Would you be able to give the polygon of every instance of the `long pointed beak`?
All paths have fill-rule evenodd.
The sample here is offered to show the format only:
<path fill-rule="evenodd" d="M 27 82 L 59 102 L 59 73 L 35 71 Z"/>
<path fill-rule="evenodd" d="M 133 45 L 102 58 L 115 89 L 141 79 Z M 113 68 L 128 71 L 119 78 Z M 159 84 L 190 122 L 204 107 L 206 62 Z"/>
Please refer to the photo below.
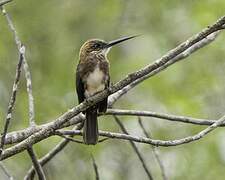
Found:
<path fill-rule="evenodd" d="M 134 35 L 136 36 L 131 36 L 122 38 L 115 40 L 112 41 L 108 43 L 105 47 L 105 48 L 109 48 L 115 45 L 128 40 L 131 39 L 135 38 L 136 37 L 141 36 L 139 35 Z"/>

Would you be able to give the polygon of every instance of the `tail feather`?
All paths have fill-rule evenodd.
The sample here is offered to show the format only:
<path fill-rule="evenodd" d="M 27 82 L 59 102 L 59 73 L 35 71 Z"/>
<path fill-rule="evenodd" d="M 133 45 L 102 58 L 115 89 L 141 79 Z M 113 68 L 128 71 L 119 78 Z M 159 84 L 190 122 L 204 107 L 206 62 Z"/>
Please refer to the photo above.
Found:
<path fill-rule="evenodd" d="M 98 141 L 98 129 L 97 112 L 97 108 L 95 107 L 90 107 L 90 108 L 86 110 L 86 119 L 84 125 L 84 136 L 83 134 L 84 141 L 86 144 L 90 144 L 95 145 Z"/>
<path fill-rule="evenodd" d="M 100 113 L 105 113 L 107 109 L 108 99 L 108 97 L 106 98 L 100 102 L 98 104 L 98 109 Z"/>

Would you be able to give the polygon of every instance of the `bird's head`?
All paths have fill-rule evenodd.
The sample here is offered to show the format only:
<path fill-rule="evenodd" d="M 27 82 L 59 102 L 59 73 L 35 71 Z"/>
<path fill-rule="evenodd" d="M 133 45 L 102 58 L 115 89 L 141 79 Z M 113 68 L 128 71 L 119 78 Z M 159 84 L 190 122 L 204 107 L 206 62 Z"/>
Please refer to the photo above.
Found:
<path fill-rule="evenodd" d="M 126 37 L 118 39 L 113 41 L 107 42 L 103 40 L 97 39 L 91 39 L 85 42 L 82 46 L 80 50 L 80 59 L 83 59 L 81 58 L 86 57 L 93 54 L 103 54 L 105 57 L 109 51 L 111 47 L 124 41 L 137 37 L 138 36 L 128 36 L 130 37 Z"/>

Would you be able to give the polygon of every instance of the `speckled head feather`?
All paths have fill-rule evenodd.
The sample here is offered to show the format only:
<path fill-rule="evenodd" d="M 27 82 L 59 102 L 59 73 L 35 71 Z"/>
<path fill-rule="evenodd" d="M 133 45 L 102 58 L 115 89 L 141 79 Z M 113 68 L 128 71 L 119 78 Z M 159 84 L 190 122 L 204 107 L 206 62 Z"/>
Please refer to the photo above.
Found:
<path fill-rule="evenodd" d="M 84 59 L 90 55 L 97 54 L 101 54 L 105 56 L 106 56 L 109 51 L 110 48 L 115 45 L 128 40 L 134 38 L 138 36 L 138 35 L 134 36 L 131 36 L 118 39 L 115 40 L 110 42 L 107 42 L 103 40 L 99 39 L 91 39 L 85 42 L 82 46 L 80 50 L 79 56 L 81 61 L 86 60 Z"/>
<path fill-rule="evenodd" d="M 88 56 L 92 54 L 93 53 L 102 53 L 103 50 L 107 48 L 106 47 L 108 43 L 103 40 L 99 39 L 91 39 L 87 41 L 82 45 L 82 46 L 80 50 L 79 57 L 80 55 L 80 60 L 84 59 L 83 58 Z"/>

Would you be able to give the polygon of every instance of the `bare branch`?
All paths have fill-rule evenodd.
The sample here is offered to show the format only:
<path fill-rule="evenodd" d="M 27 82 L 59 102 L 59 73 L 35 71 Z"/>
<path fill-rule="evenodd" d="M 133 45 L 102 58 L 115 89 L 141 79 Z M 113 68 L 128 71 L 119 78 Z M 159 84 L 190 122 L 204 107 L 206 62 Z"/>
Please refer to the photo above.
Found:
<path fill-rule="evenodd" d="M 0 2 L 0 6 L 2 6 L 12 1 L 13 0 L 4 0 Z"/>
<path fill-rule="evenodd" d="M 163 119 L 171 121 L 186 123 L 201 125 L 207 125 L 207 126 L 211 125 L 216 122 L 216 120 L 212 120 L 202 119 L 195 118 L 184 116 L 173 115 L 161 113 L 154 112 L 148 111 L 129 110 L 114 109 L 108 109 L 105 115 L 112 115 L 129 116 L 136 116 L 151 117 Z M 223 123 L 219 125 L 221 126 L 225 126 L 225 123 Z"/>
<path fill-rule="evenodd" d="M 38 176 L 38 179 L 41 180 L 46 180 L 43 170 L 39 162 L 38 162 L 35 154 L 32 147 L 28 148 L 27 147 L 27 151 L 30 156 L 32 160 L 33 165 Z"/>
<path fill-rule="evenodd" d="M 13 176 L 11 176 L 8 170 L 1 161 L 0 163 L 0 167 L 4 173 L 8 178 L 10 180 L 14 180 Z"/>
<path fill-rule="evenodd" d="M 7 114 L 3 131 L 1 138 L 0 151 L 0 158 L 1 156 L 5 142 L 5 138 L 8 130 L 9 124 L 12 118 L 12 112 L 15 104 L 18 87 L 20 78 L 21 70 L 22 63 L 24 60 L 25 47 L 18 43 L 18 39 L 16 39 L 16 43 L 18 48 L 19 54 L 19 60 L 16 68 L 16 72 L 15 79 L 13 85 L 12 93 L 8 107 Z M 15 29 L 12 23 L 11 19 L 5 9 L 1 6 L 0 8 L 3 14 L 6 18 L 8 24 L 10 28 L 14 34 L 16 33 Z"/>
<path fill-rule="evenodd" d="M 6 10 L 2 8 L 3 13 L 5 16 L 8 23 L 8 25 L 13 34 L 15 42 L 17 46 L 18 50 L 22 57 L 23 63 L 23 68 L 25 72 L 25 77 L 27 85 L 27 89 L 29 106 L 29 119 L 30 125 L 31 127 L 35 126 L 34 115 L 34 105 L 32 91 L 32 87 L 31 74 L 29 70 L 29 67 L 25 58 L 25 46 L 22 46 L 22 43 L 21 42 L 17 34 L 17 32 L 9 15 L 6 11 Z M 28 154 L 29 154 L 31 158 L 35 169 L 37 173 L 40 180 L 44 180 L 45 178 L 45 176 L 41 166 L 38 161 L 33 149 L 32 144 L 28 149 L 27 147 Z M 21 46 L 23 48 L 23 53 L 20 53 Z"/>
<path fill-rule="evenodd" d="M 168 180 L 167 176 L 166 175 L 164 166 L 160 158 L 159 151 L 158 153 L 157 147 L 153 146 L 152 145 L 153 151 L 153 153 L 158 163 L 162 174 L 163 180 Z M 145 129 L 141 119 L 142 118 L 138 117 L 138 121 L 141 128 L 143 132 L 147 138 L 151 138 L 151 135 L 147 133 L 146 129 Z"/>
<path fill-rule="evenodd" d="M 36 125 L 35 123 L 34 116 L 35 118 L 34 105 L 34 101 L 32 92 L 32 88 L 31 73 L 30 73 L 28 64 L 24 56 L 23 66 L 23 70 L 24 68 L 26 82 L 27 88 L 28 97 L 29 109 L 29 123 L 31 127 L 35 126 Z"/>
<path fill-rule="evenodd" d="M 142 116 L 158 118 L 167 120 L 172 121 L 202 125 L 207 125 L 207 126 L 211 125 L 217 121 L 215 120 L 211 120 L 195 118 L 183 116 L 172 115 L 148 111 L 129 110 L 113 109 L 108 109 L 106 113 L 100 115 L 119 115 Z M 28 137 L 33 134 L 39 131 L 45 127 L 49 126 L 52 122 L 51 123 L 47 123 L 39 126 L 27 128 L 22 130 L 12 132 L 7 134 L 5 140 L 5 144 L 11 144 L 20 142 Z M 84 120 L 86 118 L 81 114 L 79 114 L 79 115 L 73 118 L 62 126 L 59 128 L 67 127 L 78 123 Z M 114 96 L 110 96 L 109 101 L 110 102 L 114 102 L 118 99 L 115 98 L 114 100 Z M 223 123 L 219 126 L 225 126 L 225 123 Z M 123 91 L 119 91 L 117 92 L 121 92 Z M 114 93 L 117 94 L 119 93 Z"/>
<path fill-rule="evenodd" d="M 147 175 L 149 180 L 153 180 L 152 174 L 151 173 L 146 164 L 144 159 L 141 154 L 141 153 L 138 149 L 134 142 L 130 140 L 131 141 L 129 141 L 134 151 L 137 155 Z M 117 116 L 113 116 L 115 120 L 119 126 L 123 133 L 129 135 L 128 131 L 126 129 L 122 123 Z"/>
<path fill-rule="evenodd" d="M 63 138 L 72 142 L 79 143 L 80 144 L 84 144 L 84 142 L 80 140 L 75 139 L 64 135 L 59 132 L 55 132 L 57 133 L 55 134 Z"/>
<path fill-rule="evenodd" d="M 93 167 L 95 172 L 95 178 L 96 180 L 100 180 L 99 176 L 98 167 L 93 156 L 94 155 L 91 155 Z"/>
<path fill-rule="evenodd" d="M 170 60 L 165 64 L 161 65 L 161 66 L 150 73 L 140 78 L 139 78 L 123 88 L 117 92 L 110 96 L 111 97 L 112 95 L 112 99 L 115 98 L 119 98 L 125 94 L 133 88 L 148 78 L 157 74 L 168 67 L 169 66 L 179 61 L 183 60 L 188 57 L 193 53 L 207 45 L 214 41 L 221 31 L 216 31 L 190 47 L 183 52 L 177 56 L 176 56 Z"/>
<path fill-rule="evenodd" d="M 59 153 L 70 141 L 66 139 L 63 140 L 58 144 L 53 148 L 55 149 L 53 149 L 39 160 L 39 163 L 43 166 Z M 27 173 L 27 174 L 24 179 L 25 180 L 29 180 L 33 179 L 35 175 L 35 171 L 33 167 L 34 166 L 32 166 Z"/>
<path fill-rule="evenodd" d="M 42 166 L 46 165 L 49 161 L 53 159 L 59 152 L 63 150 L 70 141 L 69 139 L 65 139 L 63 140 L 59 143 L 50 151 L 39 160 L 39 162 L 41 165 Z M 29 180 L 33 178 L 34 178 L 35 174 L 35 171 L 33 167 L 31 167 L 28 172 L 24 179 L 25 180 Z M 83 127 L 83 123 L 81 123 L 74 128 L 74 129 L 79 130 Z M 72 135 L 69 137 L 71 138 L 74 136 Z"/>
<path fill-rule="evenodd" d="M 46 127 L 50 126 L 55 121 L 38 126 L 33 127 L 29 127 L 25 129 L 11 132 L 7 134 L 5 140 L 5 144 L 12 144 L 20 142 L 27 138 L 33 134 L 45 128 Z M 84 115 L 80 113 L 80 114 L 70 119 L 70 120 L 60 127 L 58 129 L 66 127 L 73 125 L 75 125 L 79 123 L 85 119 Z"/>
<path fill-rule="evenodd" d="M 5 138 L 8 130 L 9 124 L 12 118 L 12 114 L 16 99 L 17 93 L 19 82 L 21 71 L 21 66 L 23 61 L 24 53 L 24 48 L 25 47 L 21 46 L 20 51 L 19 61 L 17 65 L 15 79 L 13 85 L 12 93 L 11 96 L 7 111 L 7 115 L 5 121 L 4 129 L 1 137 L 0 152 L 0 157 L 2 153 L 2 152 L 5 142 Z"/>
<path fill-rule="evenodd" d="M 73 142 L 81 144 L 85 144 L 83 141 L 75 139 L 71 137 L 66 136 L 62 134 L 58 131 L 55 131 L 55 135 L 56 135 L 72 142 Z M 97 142 L 99 143 L 103 142 L 107 140 L 109 140 L 109 138 L 105 138 L 101 139 Z"/>
<path fill-rule="evenodd" d="M 115 139 L 119 139 L 132 141 L 141 143 L 150 144 L 156 146 L 165 146 L 163 147 L 175 146 L 185 144 L 196 141 L 204 137 L 219 126 L 219 125 L 225 121 L 225 116 L 224 116 L 210 126 L 196 134 L 192 136 L 187 136 L 189 137 L 179 139 L 171 140 L 163 141 L 165 140 L 156 140 L 148 138 L 143 137 L 139 137 L 125 134 L 102 131 L 99 131 L 99 135 L 102 136 Z M 65 130 L 57 130 L 61 133 L 65 135 L 82 135 L 82 133 L 81 131 Z"/>

